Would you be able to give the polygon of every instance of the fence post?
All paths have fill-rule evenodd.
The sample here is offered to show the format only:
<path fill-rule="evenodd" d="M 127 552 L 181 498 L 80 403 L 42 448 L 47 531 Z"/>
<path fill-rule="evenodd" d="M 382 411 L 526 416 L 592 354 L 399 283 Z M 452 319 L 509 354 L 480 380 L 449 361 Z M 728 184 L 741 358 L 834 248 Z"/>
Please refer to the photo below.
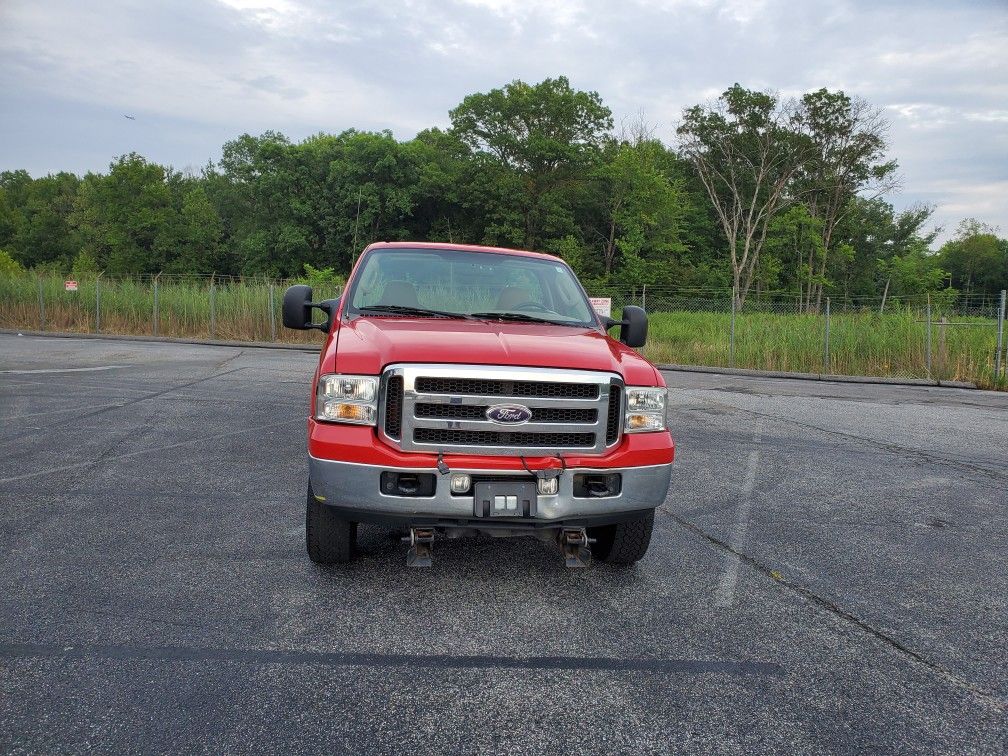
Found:
<path fill-rule="evenodd" d="M 733 286 L 731 298 L 730 336 L 729 367 L 735 368 L 735 341 L 736 319 L 736 314 L 737 288 Z"/>
<path fill-rule="evenodd" d="M 210 338 L 216 338 L 216 323 L 215 300 L 215 281 L 212 276 L 210 284 Z"/>
<path fill-rule="evenodd" d="M 927 378 L 932 379 L 932 314 L 930 292 L 927 295 L 927 327 L 926 350 L 926 360 Z"/>
<path fill-rule="evenodd" d="M 646 310 L 646 284 L 644 284 L 642 291 L 641 304 L 641 308 Z"/>
<path fill-rule="evenodd" d="M 944 314 L 939 322 L 938 337 L 938 348 L 940 360 L 940 372 L 943 377 L 946 373 L 947 365 L 946 354 L 947 356 L 946 333 L 947 319 Z"/>
<path fill-rule="evenodd" d="M 95 328 L 95 333 L 100 333 L 100 279 L 104 272 L 100 272 L 96 278 L 96 305 Z"/>
<path fill-rule="evenodd" d="M 38 277 L 38 290 L 39 312 L 39 327 L 40 331 L 45 331 L 45 307 L 44 302 L 42 278 Z"/>
<path fill-rule="evenodd" d="M 158 336 L 159 305 L 158 298 L 159 293 L 158 284 L 159 274 L 154 277 L 153 286 L 153 316 L 152 320 L 153 324 L 153 335 Z"/>
<path fill-rule="evenodd" d="M 825 320 L 825 333 L 824 342 L 823 365 L 823 375 L 828 375 L 830 367 L 830 297 L 826 297 Z"/>
<path fill-rule="evenodd" d="M 275 303 L 274 298 L 274 284 L 270 282 L 269 289 L 269 299 L 270 323 L 271 341 L 275 342 L 276 340 Z"/>
<path fill-rule="evenodd" d="M 1006 290 L 1002 289 L 1000 293 L 998 316 L 997 349 L 995 365 L 995 382 L 1000 378 L 1002 361 L 1002 354 L 1004 342 L 1003 334 L 1004 330 L 1006 301 Z"/>

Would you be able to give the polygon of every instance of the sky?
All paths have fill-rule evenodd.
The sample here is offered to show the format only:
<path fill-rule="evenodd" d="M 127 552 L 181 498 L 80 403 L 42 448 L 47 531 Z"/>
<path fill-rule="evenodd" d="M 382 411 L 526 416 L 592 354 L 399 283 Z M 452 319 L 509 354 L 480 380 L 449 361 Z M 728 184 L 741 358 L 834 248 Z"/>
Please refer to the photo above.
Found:
<path fill-rule="evenodd" d="M 176 0 L 170 3 L 72 0 L 0 0 L 0 170 L 25 169 L 36 176 L 65 169 L 77 173 L 104 170 L 117 155 L 136 151 L 153 161 L 193 171 L 219 158 L 223 143 L 242 134 L 278 130 L 295 140 L 320 132 L 337 133 L 348 128 L 390 131 L 406 140 L 425 127 L 449 125 L 448 112 L 469 93 L 489 90 L 517 79 L 532 82 L 565 74 L 576 88 L 598 91 L 618 122 L 644 116 L 662 140 L 674 145 L 676 123 L 684 107 L 710 100 L 734 83 L 793 96 L 822 87 L 845 90 L 881 108 L 890 123 L 890 154 L 900 162 L 901 190 L 887 197 L 899 209 L 923 202 L 935 206 L 934 223 L 948 239 L 962 217 L 974 217 L 1008 232 L 1008 0 L 833 2 L 753 0 L 383 0 L 376 2 L 297 0 Z"/>

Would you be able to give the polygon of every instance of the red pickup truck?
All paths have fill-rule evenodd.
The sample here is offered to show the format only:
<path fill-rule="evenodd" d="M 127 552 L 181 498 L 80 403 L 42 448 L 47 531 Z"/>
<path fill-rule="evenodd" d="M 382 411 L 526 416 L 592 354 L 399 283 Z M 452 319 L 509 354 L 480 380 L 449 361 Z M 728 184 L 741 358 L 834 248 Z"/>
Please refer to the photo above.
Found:
<path fill-rule="evenodd" d="M 328 334 L 315 372 L 308 425 L 309 478 L 305 538 L 310 559 L 319 564 L 345 563 L 354 557 L 358 522 L 390 526 L 408 532 L 408 564 L 428 567 L 435 535 L 454 537 L 478 533 L 500 536 L 530 535 L 557 541 L 569 566 L 585 566 L 592 557 L 622 565 L 642 559 L 651 538 L 655 510 L 667 496 L 675 445 L 666 426 L 666 389 L 659 371 L 632 348 L 645 344 L 648 318 L 640 308 L 624 307 L 621 322 L 597 314 L 572 271 L 561 258 L 533 252 L 476 246 L 409 242 L 371 244 L 360 256 L 339 299 L 313 303 L 310 286 L 290 286 L 283 299 L 283 325 L 297 329 L 319 328 Z M 618 325 L 619 341 L 607 334 Z"/>

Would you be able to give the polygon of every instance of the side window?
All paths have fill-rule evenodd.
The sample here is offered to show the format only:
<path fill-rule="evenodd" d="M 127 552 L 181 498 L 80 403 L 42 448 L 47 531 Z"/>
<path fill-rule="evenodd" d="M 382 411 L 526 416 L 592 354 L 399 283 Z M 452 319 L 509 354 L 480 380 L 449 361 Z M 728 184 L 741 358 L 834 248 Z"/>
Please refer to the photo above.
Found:
<path fill-rule="evenodd" d="M 382 266 L 370 263 L 364 269 L 355 294 L 355 306 L 360 307 L 370 306 L 378 303 L 385 283 L 381 267 Z"/>
<path fill-rule="evenodd" d="M 555 296 L 555 310 L 560 314 L 574 318 L 582 318 L 584 307 L 581 293 L 577 289 L 572 277 L 561 269 L 554 269 L 550 279 Z"/>

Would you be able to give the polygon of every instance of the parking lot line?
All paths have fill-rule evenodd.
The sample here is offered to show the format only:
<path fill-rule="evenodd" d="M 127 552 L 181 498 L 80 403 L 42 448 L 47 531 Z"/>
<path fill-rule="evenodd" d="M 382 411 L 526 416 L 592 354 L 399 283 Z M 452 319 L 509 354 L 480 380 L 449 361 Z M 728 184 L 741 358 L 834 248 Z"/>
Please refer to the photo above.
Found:
<path fill-rule="evenodd" d="M 0 370 L 0 374 L 26 375 L 35 374 L 64 373 L 91 372 L 97 372 L 123 368 L 132 367 L 127 365 L 108 365 L 101 366 L 70 368 L 21 369 Z"/>

